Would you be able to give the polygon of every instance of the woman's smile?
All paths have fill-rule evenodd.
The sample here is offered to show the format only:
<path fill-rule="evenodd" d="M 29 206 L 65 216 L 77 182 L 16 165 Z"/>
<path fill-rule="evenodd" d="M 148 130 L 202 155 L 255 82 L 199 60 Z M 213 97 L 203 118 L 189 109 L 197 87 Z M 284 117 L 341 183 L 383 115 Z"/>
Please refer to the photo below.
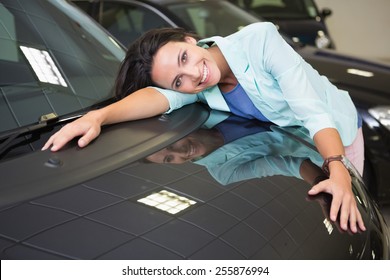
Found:
<path fill-rule="evenodd" d="M 199 85 L 204 83 L 207 82 L 209 74 L 209 71 L 205 62 L 203 65 L 203 76 L 201 80 Z"/>

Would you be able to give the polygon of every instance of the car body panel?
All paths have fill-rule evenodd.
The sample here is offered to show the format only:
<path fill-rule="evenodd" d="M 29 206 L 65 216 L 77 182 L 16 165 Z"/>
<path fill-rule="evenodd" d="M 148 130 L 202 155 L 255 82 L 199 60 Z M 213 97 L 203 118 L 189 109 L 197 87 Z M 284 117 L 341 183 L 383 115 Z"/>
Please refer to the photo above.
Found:
<path fill-rule="evenodd" d="M 125 123 L 116 126 L 108 139 L 104 133 L 91 145 L 81 150 L 75 149 L 69 150 L 65 148 L 55 154 L 49 151 L 42 152 L 40 151 L 31 153 L 21 158 L 17 157 L 0 163 L 3 183 L 0 187 L 0 207 L 1 207 L 63 189 L 73 184 L 85 181 L 118 168 L 128 163 L 141 159 L 153 150 L 159 149 L 197 128 L 207 119 L 208 111 L 200 105 L 194 104 L 176 112 L 156 118 L 151 118 L 132 122 L 131 126 Z M 17 174 L 24 169 L 23 176 Z M 123 139 L 130 139 L 124 142 Z M 105 130 L 110 131 L 110 127 Z M 31 189 L 31 185 L 36 186 Z"/>
<path fill-rule="evenodd" d="M 317 165 L 312 164 L 320 157 L 299 128 L 279 128 L 255 121 L 235 119 L 219 122 L 225 131 L 235 131 L 237 138 L 219 147 L 198 160 L 181 164 L 167 164 L 136 160 L 108 173 L 98 170 L 99 176 L 85 181 L 77 177 L 80 183 L 75 185 L 66 178 L 74 175 L 74 171 L 69 169 L 57 174 L 57 180 L 68 184 L 68 188 L 56 189 L 46 195 L 2 208 L 0 212 L 2 250 L 1 259 L 213 259 L 357 259 L 388 258 L 387 228 L 376 208 L 371 202 L 359 177 L 353 180 L 359 207 L 368 231 L 354 234 L 341 230 L 338 223 L 329 221 L 330 196 L 323 194 L 312 197 L 306 195 L 312 183 L 295 176 L 293 170 L 304 161 L 309 159 L 308 171 L 314 168 L 315 173 L 323 174 Z M 147 197 L 163 190 L 179 196 L 180 200 L 189 199 L 196 202 L 176 215 L 140 202 Z M 118 138 L 118 133 L 123 134 L 123 129 L 138 128 L 138 124 L 133 122 L 125 125 L 116 125 L 104 129 L 102 139 L 114 139 L 118 142 L 129 143 L 137 142 L 137 139 L 122 137 Z M 77 167 L 81 157 L 89 155 L 90 150 L 80 151 L 73 142 L 63 154 L 76 155 L 67 159 L 65 164 Z M 258 142 L 260 146 L 255 146 L 256 156 L 250 151 L 243 155 L 239 151 L 244 150 Z M 213 128 L 203 128 L 202 135 L 213 132 Z M 218 160 L 219 153 L 226 154 L 228 159 Z M 252 173 L 253 161 L 260 169 Z M 137 135 L 150 134 L 146 131 L 137 131 Z M 241 164 L 229 164 L 230 159 Z M 101 143 L 95 143 L 91 145 L 99 148 Z M 264 144 L 273 149 L 263 149 Z M 35 182 L 25 183 L 32 187 Z M 170 200 L 171 207 L 177 207 Z M 285 168 L 279 166 L 284 161 Z M 85 169 L 77 169 L 80 174 Z M 46 157 L 48 153 L 39 152 Z"/>

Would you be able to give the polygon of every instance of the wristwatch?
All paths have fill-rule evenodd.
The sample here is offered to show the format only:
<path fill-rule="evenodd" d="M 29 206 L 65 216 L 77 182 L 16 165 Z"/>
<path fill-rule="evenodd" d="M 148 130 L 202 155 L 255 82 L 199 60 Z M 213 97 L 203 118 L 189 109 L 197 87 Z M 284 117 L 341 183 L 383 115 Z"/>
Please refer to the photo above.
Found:
<path fill-rule="evenodd" d="M 348 159 L 348 158 L 343 155 L 334 155 L 336 156 L 331 156 L 325 159 L 325 160 L 322 166 L 322 169 L 326 175 L 330 175 L 329 167 L 329 163 L 333 161 L 340 161 L 345 167 L 349 172 L 350 174 L 355 176 L 356 177 L 361 178 L 361 176 L 357 169 L 355 167 Z"/>

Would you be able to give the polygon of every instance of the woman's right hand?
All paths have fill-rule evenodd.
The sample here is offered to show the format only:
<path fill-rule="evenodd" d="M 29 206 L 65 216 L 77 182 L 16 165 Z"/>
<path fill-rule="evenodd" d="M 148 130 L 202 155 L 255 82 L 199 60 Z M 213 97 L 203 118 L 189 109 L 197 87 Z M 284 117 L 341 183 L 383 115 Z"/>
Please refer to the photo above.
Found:
<path fill-rule="evenodd" d="M 101 121 L 99 121 L 99 115 L 98 111 L 91 111 L 82 117 L 66 125 L 57 132 L 51 136 L 42 148 L 43 151 L 51 147 L 50 151 L 57 151 L 63 147 L 67 143 L 77 136 L 82 136 L 78 141 L 78 145 L 81 149 L 86 146 L 94 139 L 100 134 L 101 128 Z"/>

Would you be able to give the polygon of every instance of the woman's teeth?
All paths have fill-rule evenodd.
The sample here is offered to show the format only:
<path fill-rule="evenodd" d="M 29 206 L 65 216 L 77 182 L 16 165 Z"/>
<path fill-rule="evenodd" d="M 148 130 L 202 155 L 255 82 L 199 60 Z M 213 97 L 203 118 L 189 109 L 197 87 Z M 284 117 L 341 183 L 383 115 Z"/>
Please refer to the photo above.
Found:
<path fill-rule="evenodd" d="M 203 75 L 201 80 L 200 83 L 203 83 L 206 79 L 208 75 L 208 70 L 206 66 L 207 65 L 204 65 L 203 70 Z"/>

